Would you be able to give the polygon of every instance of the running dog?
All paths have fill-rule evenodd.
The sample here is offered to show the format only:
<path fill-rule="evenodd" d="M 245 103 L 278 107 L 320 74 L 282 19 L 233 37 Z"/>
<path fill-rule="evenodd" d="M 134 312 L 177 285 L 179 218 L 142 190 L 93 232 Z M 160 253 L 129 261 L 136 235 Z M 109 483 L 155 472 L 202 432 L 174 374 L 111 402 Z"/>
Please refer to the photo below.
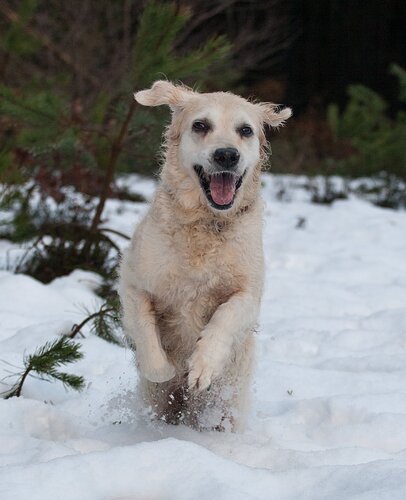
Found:
<path fill-rule="evenodd" d="M 172 120 L 165 133 L 164 161 L 157 190 L 149 210 L 136 230 L 130 247 L 123 257 L 120 273 L 120 293 L 126 337 L 135 349 L 140 378 L 139 388 L 142 396 L 157 417 L 169 423 L 182 423 L 197 429 L 241 429 L 248 398 L 254 354 L 254 331 L 259 311 L 264 275 L 262 240 L 262 217 L 263 205 L 260 194 L 260 173 L 266 154 L 265 124 L 276 128 L 292 115 L 289 108 L 279 110 L 275 104 L 250 102 L 236 95 L 224 92 L 202 93 L 165 81 L 156 81 L 151 88 L 136 93 L 135 98 L 139 104 L 146 106 L 168 105 L 172 111 Z"/>

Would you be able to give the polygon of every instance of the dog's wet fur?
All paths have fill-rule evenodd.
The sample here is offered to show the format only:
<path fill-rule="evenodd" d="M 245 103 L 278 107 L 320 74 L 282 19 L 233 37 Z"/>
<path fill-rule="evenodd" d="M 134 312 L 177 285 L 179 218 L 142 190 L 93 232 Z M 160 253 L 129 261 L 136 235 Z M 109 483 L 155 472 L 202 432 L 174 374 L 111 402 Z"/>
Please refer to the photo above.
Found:
<path fill-rule="evenodd" d="M 172 424 L 183 423 L 197 429 L 212 429 L 241 428 L 248 399 L 254 352 L 254 332 L 262 293 L 264 269 L 262 243 L 262 201 L 260 195 L 260 174 L 266 151 L 264 125 L 277 127 L 290 117 L 292 111 L 287 108 L 280 110 L 271 103 L 253 103 L 230 93 L 202 93 L 165 81 L 157 81 L 151 88 L 134 94 L 139 104 L 147 106 L 169 105 L 172 111 L 172 120 L 166 131 L 164 148 L 165 158 L 155 196 L 149 210 L 137 228 L 130 247 L 123 257 L 120 274 L 120 290 L 125 331 L 130 344 L 135 346 L 137 364 L 140 376 L 139 392 L 156 417 Z"/>

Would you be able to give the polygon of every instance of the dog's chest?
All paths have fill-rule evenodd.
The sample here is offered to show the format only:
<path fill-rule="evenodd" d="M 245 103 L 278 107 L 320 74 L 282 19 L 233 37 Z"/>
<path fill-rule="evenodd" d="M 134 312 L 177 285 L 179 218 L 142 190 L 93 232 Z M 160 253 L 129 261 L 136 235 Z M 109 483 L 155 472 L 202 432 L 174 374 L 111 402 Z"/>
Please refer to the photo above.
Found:
<path fill-rule="evenodd" d="M 171 259 L 183 279 L 190 280 L 202 286 L 206 283 L 210 288 L 210 283 L 218 280 L 227 283 L 239 272 L 239 258 L 242 251 L 240 239 L 236 237 L 234 230 L 223 223 L 218 221 L 212 221 L 203 225 L 198 223 L 177 228 L 170 235 Z"/>
<path fill-rule="evenodd" d="M 203 226 L 199 224 L 189 226 L 181 227 L 171 233 L 171 241 L 174 252 L 173 258 L 187 266 L 189 272 L 194 272 L 201 273 L 210 272 L 212 267 L 217 267 L 222 263 L 227 265 L 233 253 L 239 252 L 232 240 L 230 242 L 230 231 L 222 230 L 220 226 L 214 226 L 215 222 Z"/>
<path fill-rule="evenodd" d="M 176 304 L 185 304 L 191 302 L 212 303 L 222 303 L 228 297 L 242 288 L 241 260 L 240 255 L 243 250 L 238 241 L 231 232 L 227 232 L 211 227 L 203 227 L 196 225 L 181 227 L 165 236 L 166 242 L 165 246 L 166 250 L 162 257 L 161 265 L 156 267 L 157 288 L 154 295 L 165 295 L 165 302 Z"/>
<path fill-rule="evenodd" d="M 200 229 L 195 232 L 190 230 L 186 232 L 180 231 L 173 236 L 165 265 L 159 270 L 161 286 L 156 290 L 155 299 L 155 305 L 158 321 L 163 337 L 163 343 L 170 352 L 169 346 L 172 335 L 180 335 L 185 343 L 196 338 L 207 324 L 218 307 L 225 302 L 235 293 L 241 290 L 245 284 L 238 260 L 239 249 L 235 242 L 224 239 L 219 235 L 215 238 L 203 233 Z"/>

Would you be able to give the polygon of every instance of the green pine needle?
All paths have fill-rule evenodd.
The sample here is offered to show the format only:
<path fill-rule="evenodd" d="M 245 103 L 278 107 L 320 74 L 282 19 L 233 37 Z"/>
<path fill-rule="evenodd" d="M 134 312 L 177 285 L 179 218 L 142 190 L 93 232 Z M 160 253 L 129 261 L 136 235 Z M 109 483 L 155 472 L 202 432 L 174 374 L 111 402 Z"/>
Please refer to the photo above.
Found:
<path fill-rule="evenodd" d="M 16 383 L 13 387 L 7 394 L 6 399 L 15 396 L 20 396 L 24 382 L 29 374 L 34 373 L 38 375 L 40 379 L 48 381 L 57 380 L 61 381 L 65 387 L 78 391 L 84 389 L 85 381 L 83 377 L 59 371 L 57 368 L 76 361 L 83 358 L 83 354 L 80 350 L 81 345 L 65 337 L 60 338 L 46 343 L 37 349 L 34 354 L 27 356 L 24 360 L 25 369 Z"/>
<path fill-rule="evenodd" d="M 224 63 L 231 53 L 231 45 L 221 36 L 210 39 L 197 49 L 184 55 L 178 55 L 174 53 L 175 40 L 189 20 L 189 15 L 179 12 L 175 5 L 149 0 L 146 4 L 140 20 L 136 39 L 133 50 L 133 63 L 134 73 L 132 77 L 132 84 L 137 88 L 142 88 L 151 84 L 154 80 L 163 75 L 167 78 L 181 80 L 188 78 L 198 79 L 207 74 L 207 69 L 220 61 Z"/>
<path fill-rule="evenodd" d="M 94 334 L 107 341 L 121 346 L 121 343 L 117 337 L 115 336 L 114 331 L 120 323 L 118 315 L 115 311 L 105 312 L 101 307 L 99 314 L 94 318 L 92 326 L 92 331 Z"/>
<path fill-rule="evenodd" d="M 26 358 L 25 367 L 31 366 L 33 370 L 39 373 L 43 372 L 45 373 L 53 368 L 73 362 L 83 358 L 83 355 L 80 351 L 80 344 L 77 344 L 68 339 L 62 337 L 59 339 L 48 342 L 39 348 L 37 350 L 33 355 L 30 355 Z"/>

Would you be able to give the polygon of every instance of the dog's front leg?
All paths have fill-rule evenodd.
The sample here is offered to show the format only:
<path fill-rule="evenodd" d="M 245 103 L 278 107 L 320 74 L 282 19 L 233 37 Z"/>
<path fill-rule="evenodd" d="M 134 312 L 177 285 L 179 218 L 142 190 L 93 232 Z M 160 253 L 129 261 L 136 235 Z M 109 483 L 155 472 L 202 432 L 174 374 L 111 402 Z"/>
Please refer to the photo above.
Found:
<path fill-rule="evenodd" d="M 138 290 L 133 287 L 128 286 L 121 294 L 123 306 L 123 321 L 126 333 L 130 340 L 136 347 L 136 356 L 141 374 L 150 381 L 160 383 L 169 380 L 175 376 L 175 368 L 169 361 L 161 345 L 153 303 L 148 293 Z"/>
<path fill-rule="evenodd" d="M 209 387 L 213 379 L 220 375 L 231 356 L 233 343 L 241 340 L 241 335 L 255 324 L 259 307 L 259 296 L 254 293 L 247 293 L 236 293 L 226 302 L 220 305 L 203 331 L 195 350 L 189 360 L 189 367 L 188 384 L 190 389 L 203 390 Z"/>

